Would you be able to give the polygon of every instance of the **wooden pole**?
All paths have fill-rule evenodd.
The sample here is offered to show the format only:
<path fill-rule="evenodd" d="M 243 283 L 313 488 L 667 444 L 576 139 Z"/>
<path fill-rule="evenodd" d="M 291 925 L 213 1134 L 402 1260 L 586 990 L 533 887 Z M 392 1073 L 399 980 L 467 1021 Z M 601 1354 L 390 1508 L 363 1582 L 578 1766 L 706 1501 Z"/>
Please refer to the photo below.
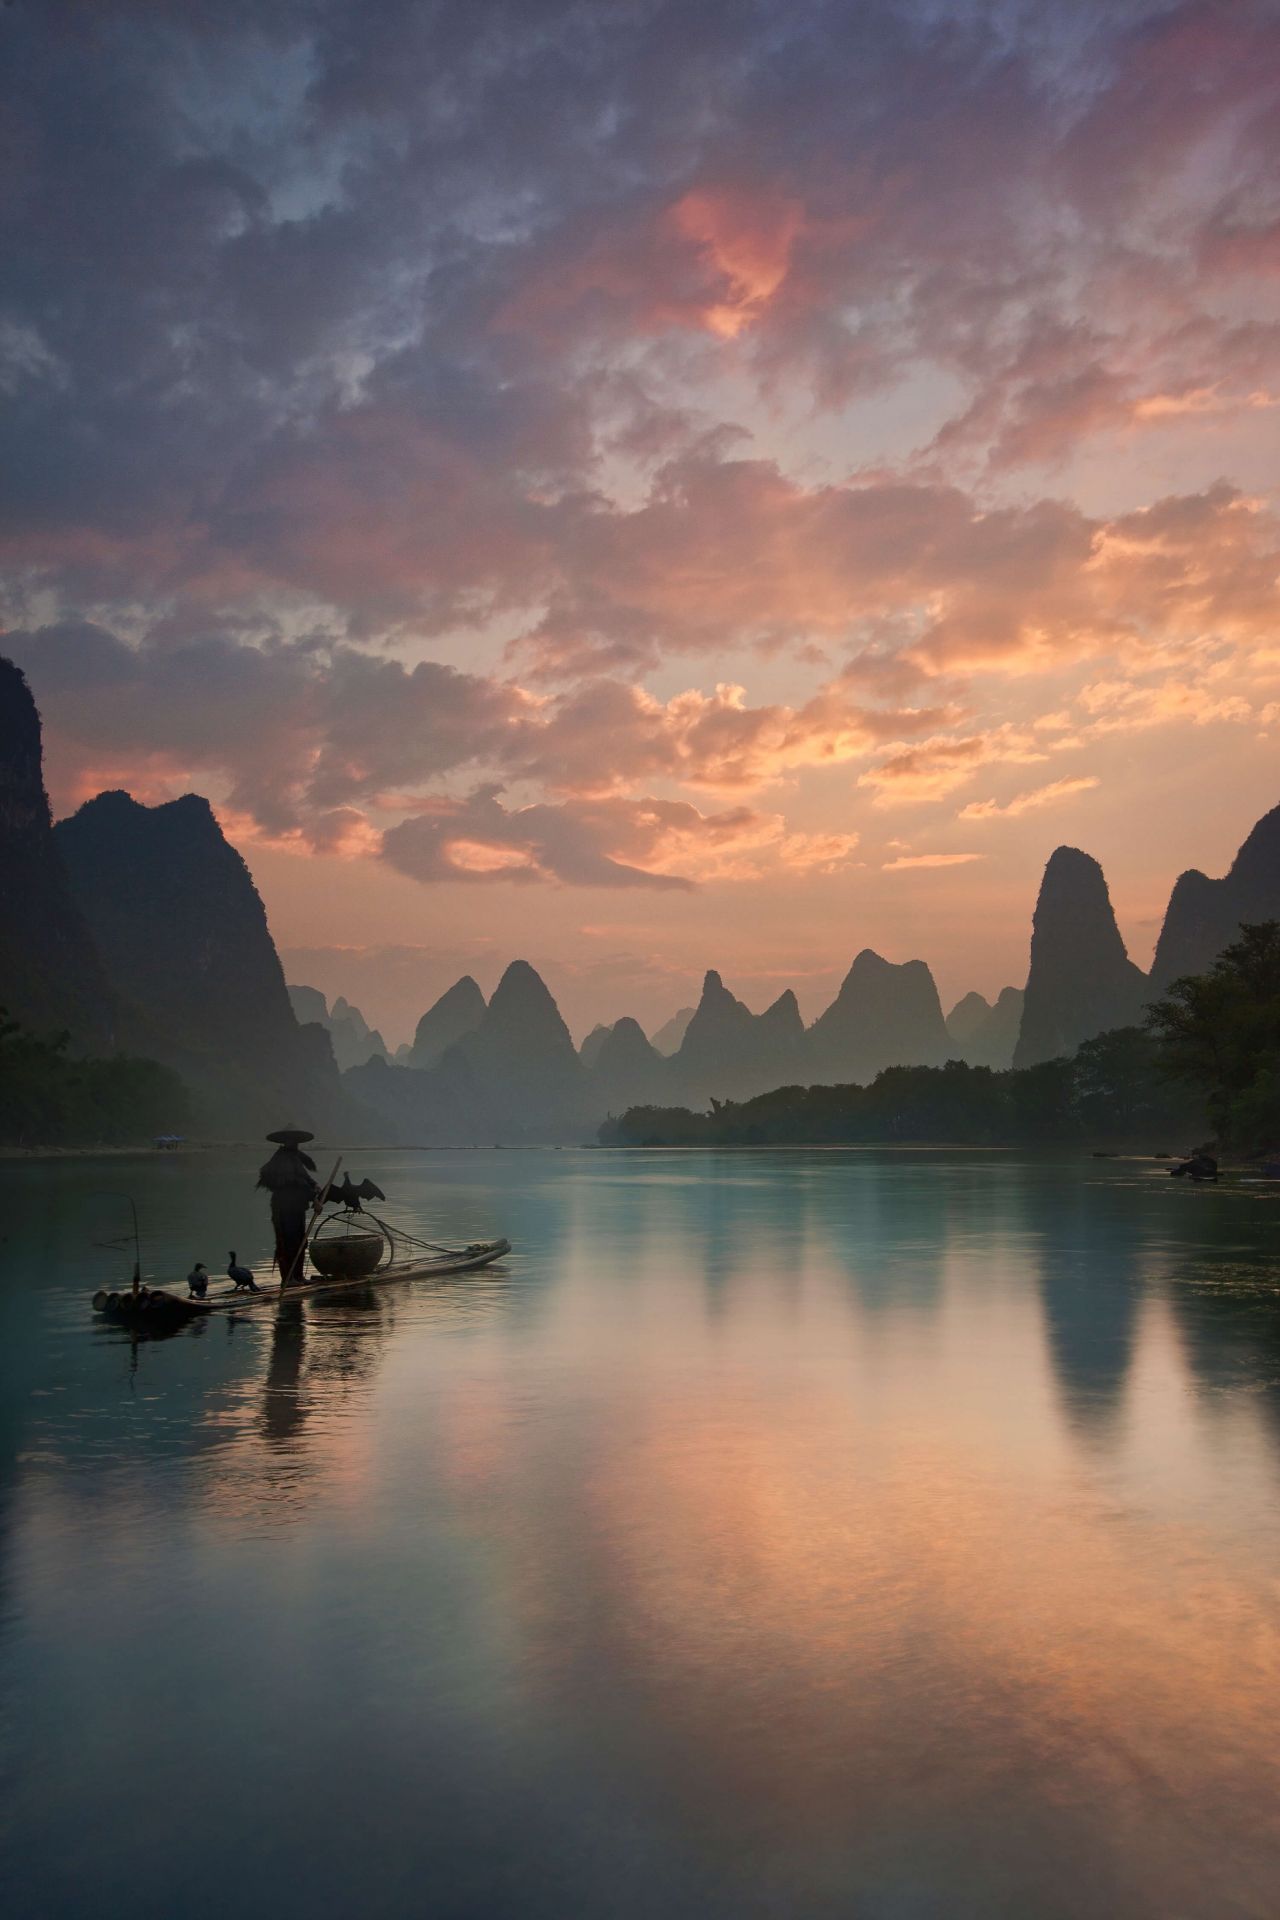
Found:
<path fill-rule="evenodd" d="M 304 1234 L 303 1240 L 287 1275 L 281 1274 L 281 1293 L 282 1297 L 292 1282 L 299 1265 L 304 1259 L 311 1234 L 325 1205 L 342 1163 L 340 1155 L 335 1162 L 330 1174 L 314 1200 L 312 1213 Z"/>
<path fill-rule="evenodd" d="M 130 1195 L 129 1200 L 133 1224 L 133 1236 L 135 1256 L 132 1284 L 132 1293 L 135 1303 L 139 1298 L 141 1286 L 140 1245 L 136 1204 Z"/>

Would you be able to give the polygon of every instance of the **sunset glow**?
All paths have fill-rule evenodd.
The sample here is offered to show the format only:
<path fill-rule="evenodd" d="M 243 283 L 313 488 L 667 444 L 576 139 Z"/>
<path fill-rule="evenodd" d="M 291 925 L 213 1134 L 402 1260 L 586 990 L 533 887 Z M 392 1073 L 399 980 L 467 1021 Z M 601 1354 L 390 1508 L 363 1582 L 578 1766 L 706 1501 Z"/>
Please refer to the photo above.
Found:
<path fill-rule="evenodd" d="M 543 970 L 575 1032 L 630 1012 L 650 1029 L 692 998 L 708 965 L 757 1008 L 786 980 L 814 1014 L 860 947 L 930 961 L 945 1000 L 1022 981 L 1038 873 L 1060 841 L 1101 860 L 1132 957 L 1144 965 L 1173 879 L 1190 864 L 1221 874 L 1251 823 L 1280 798 L 1279 241 L 1274 139 L 1280 36 L 1262 0 L 1045 6 L 800 5 L 690 17 L 679 7 L 478 6 L 429 31 L 428 11 L 302 3 L 255 27 L 201 0 L 182 8 L 68 7 L 55 34 L 32 6 L 4 19 L 21 181 L 0 213 L 15 273 L 0 311 L 5 454 L 3 649 L 25 669 L 44 716 L 54 808 L 119 785 L 146 801 L 204 792 L 253 868 L 290 975 L 354 997 L 393 1042 L 464 968 L 488 990 L 517 951 Z"/>

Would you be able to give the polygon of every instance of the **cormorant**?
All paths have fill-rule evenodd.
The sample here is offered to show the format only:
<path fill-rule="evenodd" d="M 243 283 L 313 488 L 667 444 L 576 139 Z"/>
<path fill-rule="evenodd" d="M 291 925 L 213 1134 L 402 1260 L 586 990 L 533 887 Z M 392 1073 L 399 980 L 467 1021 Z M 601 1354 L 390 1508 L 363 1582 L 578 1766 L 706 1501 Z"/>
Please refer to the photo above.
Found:
<path fill-rule="evenodd" d="M 236 1291 L 244 1290 L 256 1293 L 260 1291 L 251 1269 L 237 1263 L 235 1250 L 231 1250 L 229 1254 L 228 1276 L 233 1282 Z"/>
<path fill-rule="evenodd" d="M 342 1183 L 333 1185 L 329 1192 L 329 1200 L 353 1212 L 362 1212 L 361 1200 L 369 1199 L 385 1200 L 385 1193 L 367 1177 L 357 1186 L 347 1174 Z"/>

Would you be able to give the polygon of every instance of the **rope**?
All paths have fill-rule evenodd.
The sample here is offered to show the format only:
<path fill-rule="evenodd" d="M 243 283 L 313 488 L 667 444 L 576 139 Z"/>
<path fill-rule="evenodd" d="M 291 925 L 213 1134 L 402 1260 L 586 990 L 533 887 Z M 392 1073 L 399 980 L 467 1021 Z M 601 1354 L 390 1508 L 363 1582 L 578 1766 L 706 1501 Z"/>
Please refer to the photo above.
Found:
<path fill-rule="evenodd" d="M 371 1213 L 367 1208 L 362 1210 L 363 1217 L 376 1223 L 386 1235 L 389 1243 L 389 1265 L 395 1262 L 395 1244 L 397 1239 L 410 1247 L 437 1254 L 460 1256 L 467 1252 L 466 1248 L 453 1247 L 426 1241 L 410 1233 L 402 1227 L 393 1229 L 385 1219 Z M 348 1210 L 338 1208 L 319 1223 L 316 1232 L 330 1220 L 339 1219 Z"/>
<path fill-rule="evenodd" d="M 399 1229 L 399 1237 L 408 1244 L 426 1251 L 448 1254 L 464 1252 L 464 1249 L 428 1242 L 408 1233 L 403 1229 Z"/>

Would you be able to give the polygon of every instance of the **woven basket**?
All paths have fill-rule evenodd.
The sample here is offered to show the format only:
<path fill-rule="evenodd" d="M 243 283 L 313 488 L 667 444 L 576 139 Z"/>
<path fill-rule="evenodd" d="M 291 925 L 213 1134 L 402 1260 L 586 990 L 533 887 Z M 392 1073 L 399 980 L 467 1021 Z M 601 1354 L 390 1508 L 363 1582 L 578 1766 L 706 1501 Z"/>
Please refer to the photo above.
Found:
<path fill-rule="evenodd" d="M 319 1234 L 310 1244 L 310 1259 L 317 1271 L 327 1278 L 359 1278 L 374 1273 L 386 1253 L 386 1243 L 381 1232 L 371 1227 L 363 1227 L 356 1231 L 345 1230 Z"/>

